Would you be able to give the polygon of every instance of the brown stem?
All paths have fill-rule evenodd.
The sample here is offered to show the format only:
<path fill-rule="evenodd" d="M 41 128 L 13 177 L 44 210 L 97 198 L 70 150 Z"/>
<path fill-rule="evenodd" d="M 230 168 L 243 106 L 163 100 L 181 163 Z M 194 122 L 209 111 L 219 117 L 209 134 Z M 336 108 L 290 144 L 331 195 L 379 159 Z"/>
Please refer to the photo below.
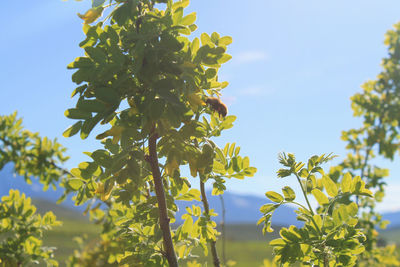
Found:
<path fill-rule="evenodd" d="M 221 239 L 222 237 L 222 257 L 223 265 L 226 266 L 226 237 L 225 220 L 225 215 L 226 211 L 225 208 L 224 199 L 222 195 L 219 195 L 220 198 L 222 210 L 221 230 L 222 234 Z"/>
<path fill-rule="evenodd" d="M 204 183 L 200 176 L 200 186 L 202 198 L 202 200 L 205 212 L 208 221 L 210 219 L 209 212 L 209 206 L 207 198 L 205 191 L 205 188 Z M 213 259 L 214 266 L 218 267 L 220 266 L 220 262 L 218 256 L 216 246 L 216 241 L 212 240 L 209 241 L 211 247 L 211 251 Z"/>
<path fill-rule="evenodd" d="M 324 258 L 324 267 L 329 267 L 329 260 L 327 255 L 325 253 Z"/>
<path fill-rule="evenodd" d="M 168 218 L 164 188 L 158 161 L 157 150 L 157 146 L 156 142 L 158 137 L 157 133 L 155 131 L 155 127 L 153 127 L 148 141 L 149 147 L 149 155 L 148 159 L 151 166 L 152 173 L 154 182 L 154 186 L 158 204 L 160 220 L 160 227 L 162 231 L 164 248 L 166 255 L 166 257 L 170 267 L 177 267 L 178 265 L 171 234 L 170 225 L 169 226 L 170 219 Z"/>

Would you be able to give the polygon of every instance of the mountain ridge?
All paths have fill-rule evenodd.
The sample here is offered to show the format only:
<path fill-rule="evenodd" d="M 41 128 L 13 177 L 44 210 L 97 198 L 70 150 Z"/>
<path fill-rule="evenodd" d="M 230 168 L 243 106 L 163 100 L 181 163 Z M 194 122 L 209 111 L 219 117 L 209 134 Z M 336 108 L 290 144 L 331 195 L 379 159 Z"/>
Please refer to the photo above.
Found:
<path fill-rule="evenodd" d="M 247 194 L 238 194 L 229 192 L 225 192 L 223 196 L 225 207 L 225 224 L 255 224 L 263 215 L 259 212 L 259 208 L 266 203 L 271 203 L 268 199 Z M 56 204 L 55 203 L 63 193 L 62 189 L 53 190 L 51 188 L 46 191 L 42 191 L 43 187 L 34 177 L 30 185 L 20 176 L 14 175 L 12 165 L 8 164 L 0 171 L 0 179 L 1 183 L 0 190 L 0 196 L 7 195 L 10 189 L 16 189 L 35 200 L 40 211 L 41 206 L 47 206 L 46 201 Z M 272 217 L 272 221 L 274 225 L 279 225 L 286 226 L 291 225 L 300 226 L 303 224 L 296 220 L 296 215 L 293 208 L 289 206 L 280 206 L 274 213 Z M 218 223 L 221 223 L 222 206 L 221 201 L 219 196 L 212 196 L 210 192 L 207 192 L 208 200 L 211 207 L 219 215 L 213 219 Z M 197 201 L 178 201 L 177 203 L 179 210 L 175 216 L 178 222 L 182 221 L 181 216 L 185 213 L 185 208 L 193 205 L 202 206 L 202 203 Z M 387 228 L 393 228 L 400 227 L 400 211 L 398 212 L 383 213 L 383 219 L 391 221 Z M 68 208 L 73 211 L 80 213 L 85 209 L 85 205 L 81 206 L 76 206 L 70 197 L 60 205 L 62 209 Z M 63 210 L 63 212 L 72 216 L 67 210 Z"/>

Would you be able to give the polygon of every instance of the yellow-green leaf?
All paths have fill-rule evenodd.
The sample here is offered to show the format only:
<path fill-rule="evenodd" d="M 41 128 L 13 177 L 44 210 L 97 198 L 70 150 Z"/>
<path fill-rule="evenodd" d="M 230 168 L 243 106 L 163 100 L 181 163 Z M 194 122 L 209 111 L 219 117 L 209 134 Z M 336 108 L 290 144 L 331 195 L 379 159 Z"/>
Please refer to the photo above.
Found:
<path fill-rule="evenodd" d="M 345 173 L 343 177 L 341 182 L 341 186 L 342 192 L 349 192 L 351 187 L 351 183 L 352 179 L 350 173 Z"/>
<path fill-rule="evenodd" d="M 278 193 L 273 191 L 269 191 L 265 193 L 266 197 L 272 201 L 278 203 L 282 202 L 284 199 L 284 197 Z"/>
<path fill-rule="evenodd" d="M 196 12 L 192 12 L 194 13 L 189 14 L 186 16 L 182 18 L 181 23 L 181 24 L 185 25 L 189 25 L 193 24 L 196 20 Z"/>
<path fill-rule="evenodd" d="M 322 177 L 322 181 L 323 185 L 325 188 L 329 196 L 333 197 L 337 196 L 338 193 L 338 189 L 336 183 L 331 180 L 329 176 L 326 175 Z"/>
<path fill-rule="evenodd" d="M 77 178 L 72 178 L 68 180 L 67 183 L 70 188 L 74 190 L 78 190 L 83 184 L 83 181 L 81 179 Z"/>
<path fill-rule="evenodd" d="M 282 190 L 283 193 L 286 201 L 293 201 L 296 197 L 294 190 L 288 186 L 285 186 Z"/>
<path fill-rule="evenodd" d="M 318 189 L 313 189 L 311 192 L 314 196 L 319 204 L 319 205 L 323 206 L 325 204 L 329 203 L 329 199 L 328 198 L 323 192 Z"/>

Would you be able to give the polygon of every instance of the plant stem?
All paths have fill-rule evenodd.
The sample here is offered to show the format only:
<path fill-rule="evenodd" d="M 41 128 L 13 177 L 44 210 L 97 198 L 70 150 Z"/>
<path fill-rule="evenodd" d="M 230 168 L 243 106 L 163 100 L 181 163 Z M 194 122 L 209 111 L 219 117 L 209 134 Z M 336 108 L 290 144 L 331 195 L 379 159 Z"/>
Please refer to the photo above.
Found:
<path fill-rule="evenodd" d="M 305 189 L 304 189 L 299 176 L 298 176 L 296 172 L 295 175 L 299 183 L 304 196 L 310 211 L 313 216 L 314 214 L 314 213 L 312 208 L 309 202 Z"/>
<path fill-rule="evenodd" d="M 204 183 L 201 178 L 200 176 L 200 185 L 202 200 L 204 208 L 205 213 L 208 221 L 209 220 L 210 220 L 209 210 L 209 206 L 207 198 L 205 191 L 205 188 Z M 214 266 L 218 267 L 220 266 L 220 262 L 218 256 L 216 246 L 216 241 L 212 240 L 209 241 L 211 247 L 211 251 L 213 259 L 213 262 Z"/>
<path fill-rule="evenodd" d="M 305 189 L 304 189 L 299 176 L 298 177 L 297 173 L 294 173 L 299 183 L 304 196 L 306 201 L 309 208 L 309 210 L 312 215 L 313 216 L 315 215 L 313 210 L 308 199 Z M 310 217 L 314 225 L 318 231 L 322 238 L 322 233 L 315 221 L 313 217 Z"/>
<path fill-rule="evenodd" d="M 368 146 L 366 150 L 366 155 L 364 161 L 364 162 L 361 167 L 360 172 L 360 176 L 363 181 L 364 179 L 364 175 L 365 167 L 367 166 L 369 158 L 369 155 L 372 148 L 372 146 Z M 359 205 L 359 197 L 357 194 L 356 199 L 356 204 Z M 358 163 L 361 165 L 361 162 Z"/>
<path fill-rule="evenodd" d="M 148 142 L 149 148 L 149 157 L 148 159 L 151 166 L 152 173 L 154 182 L 154 186 L 159 210 L 159 221 L 163 236 L 163 242 L 167 260 L 170 267 L 177 267 L 178 265 L 171 234 L 170 226 L 169 224 L 170 220 L 167 213 L 166 201 L 163 183 L 159 166 L 157 151 L 157 146 L 156 142 L 158 137 L 157 133 L 155 131 L 155 125 L 150 134 Z"/>
<path fill-rule="evenodd" d="M 329 267 L 329 260 L 326 253 L 324 253 L 324 267 Z"/>
<path fill-rule="evenodd" d="M 210 220 L 209 210 L 209 206 L 207 198 L 205 191 L 205 188 L 204 183 L 201 176 L 200 177 L 200 185 L 202 200 L 207 220 Z M 210 240 L 209 243 L 210 243 L 213 260 L 214 266 L 218 267 L 220 266 L 220 262 L 218 256 L 216 246 L 216 241 L 212 240 Z M 197 112 L 195 117 L 195 121 L 198 121 L 201 113 Z M 196 147 L 199 148 L 199 144 L 196 138 L 194 141 Z"/>
<path fill-rule="evenodd" d="M 226 266 L 226 241 L 225 216 L 226 211 L 225 208 L 224 200 L 223 195 L 219 195 L 221 203 L 222 211 L 221 229 L 222 235 L 222 257 L 223 265 Z"/>

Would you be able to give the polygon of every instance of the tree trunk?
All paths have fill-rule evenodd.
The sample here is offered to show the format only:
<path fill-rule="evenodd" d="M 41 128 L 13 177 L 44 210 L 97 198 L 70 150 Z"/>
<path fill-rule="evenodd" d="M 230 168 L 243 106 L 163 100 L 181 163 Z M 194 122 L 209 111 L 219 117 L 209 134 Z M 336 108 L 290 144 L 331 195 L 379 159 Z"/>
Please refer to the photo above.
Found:
<path fill-rule="evenodd" d="M 166 257 L 170 267 L 177 267 L 178 265 L 171 234 L 170 226 L 169 224 L 170 220 L 168 217 L 166 203 L 164 188 L 158 161 L 157 150 L 157 146 L 156 142 L 158 137 L 157 133 L 155 133 L 155 128 L 153 128 L 148 141 L 149 147 L 149 162 L 151 166 L 152 173 L 154 182 L 154 186 L 158 204 L 159 212 L 159 221 L 163 236 L 163 240 L 164 248 L 166 254 L 165 257 Z"/>

